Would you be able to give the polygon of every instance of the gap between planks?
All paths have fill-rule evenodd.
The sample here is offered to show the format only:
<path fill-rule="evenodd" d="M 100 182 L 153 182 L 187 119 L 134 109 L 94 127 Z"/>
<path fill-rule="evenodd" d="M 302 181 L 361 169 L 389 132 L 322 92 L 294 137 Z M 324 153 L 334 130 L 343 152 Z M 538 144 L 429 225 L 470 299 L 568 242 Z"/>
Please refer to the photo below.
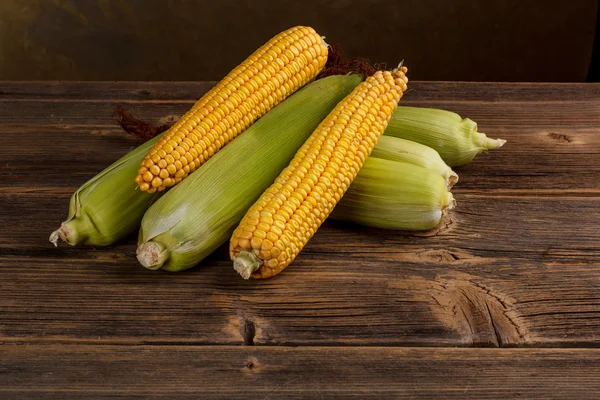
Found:
<path fill-rule="evenodd" d="M 336 342 L 304 343 L 297 344 L 245 343 L 239 341 L 223 342 L 212 342 L 204 340 L 184 339 L 170 339 L 166 337 L 157 338 L 147 337 L 92 338 L 88 337 L 6 337 L 0 336 L 0 355 L 4 346 L 48 346 L 57 345 L 101 347 L 105 346 L 122 347 L 179 347 L 205 349 L 235 348 L 277 349 L 281 348 L 290 349 L 305 348 L 326 349 L 350 349 L 354 348 L 418 350 L 436 351 L 445 349 L 464 350 L 490 350 L 503 351 L 520 350 L 524 351 L 531 350 L 549 350 L 566 351 L 587 349 L 591 351 L 600 351 L 600 342 L 554 341 L 533 342 L 520 344 L 516 346 L 493 347 L 488 344 L 456 343 L 448 343 L 440 342 L 439 346 L 429 344 L 425 345 L 409 344 L 404 345 L 397 342 L 389 342 L 349 341 L 345 343 Z"/>

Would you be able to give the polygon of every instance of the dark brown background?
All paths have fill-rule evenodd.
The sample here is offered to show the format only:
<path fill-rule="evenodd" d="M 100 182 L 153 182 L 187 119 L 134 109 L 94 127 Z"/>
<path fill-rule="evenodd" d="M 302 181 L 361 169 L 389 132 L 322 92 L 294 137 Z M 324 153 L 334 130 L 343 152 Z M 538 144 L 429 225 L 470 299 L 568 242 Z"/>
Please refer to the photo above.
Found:
<path fill-rule="evenodd" d="M 0 5 L 0 80 L 218 80 L 256 48 L 276 33 L 292 25 L 301 24 L 314 26 L 330 43 L 339 42 L 350 56 L 360 56 L 392 65 L 404 58 L 410 67 L 412 80 L 546 81 L 584 81 L 597 79 L 596 67 L 591 70 L 598 5 L 597 0 L 487 0 L 361 0 L 257 0 L 253 1 L 215 0 L 181 1 L 147 0 L 1 0 Z"/>

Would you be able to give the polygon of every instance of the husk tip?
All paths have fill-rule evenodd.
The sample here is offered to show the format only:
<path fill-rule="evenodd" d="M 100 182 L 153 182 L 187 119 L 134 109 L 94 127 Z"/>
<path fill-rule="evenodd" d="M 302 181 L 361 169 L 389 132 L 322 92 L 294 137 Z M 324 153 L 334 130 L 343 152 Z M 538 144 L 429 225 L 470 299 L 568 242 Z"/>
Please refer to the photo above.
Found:
<path fill-rule="evenodd" d="M 49 240 L 55 247 L 59 247 L 58 246 L 59 235 L 58 230 L 53 232 L 52 233 L 49 238 Z"/>
<path fill-rule="evenodd" d="M 486 136 L 484 145 L 485 149 L 496 149 L 502 147 L 507 141 L 503 139 L 492 139 L 487 137 Z"/>
<path fill-rule="evenodd" d="M 239 255 L 233 257 L 234 268 L 243 278 L 247 280 L 251 277 L 252 273 L 259 269 L 262 264 L 262 260 L 259 259 L 254 253 L 245 251 L 241 251 Z"/>
<path fill-rule="evenodd" d="M 449 170 L 448 177 L 447 175 L 446 181 L 448 189 L 450 189 L 459 181 L 459 177 L 457 173 L 452 170 Z"/>
<path fill-rule="evenodd" d="M 455 208 L 457 204 L 456 200 L 450 191 L 446 195 L 446 200 L 447 206 L 446 204 L 445 210 L 446 212 L 451 210 Z"/>
<path fill-rule="evenodd" d="M 138 245 L 136 252 L 136 256 L 141 265 L 148 269 L 152 270 L 156 270 L 160 269 L 168 257 L 168 252 L 164 251 L 164 248 L 159 244 L 155 242 L 146 242 Z"/>
<path fill-rule="evenodd" d="M 72 235 L 72 230 L 70 230 L 65 223 L 61 224 L 60 228 L 50 234 L 49 241 L 56 247 L 58 247 L 58 244 L 59 240 L 70 244 L 72 245 L 74 244 L 69 241 L 69 239 Z"/>

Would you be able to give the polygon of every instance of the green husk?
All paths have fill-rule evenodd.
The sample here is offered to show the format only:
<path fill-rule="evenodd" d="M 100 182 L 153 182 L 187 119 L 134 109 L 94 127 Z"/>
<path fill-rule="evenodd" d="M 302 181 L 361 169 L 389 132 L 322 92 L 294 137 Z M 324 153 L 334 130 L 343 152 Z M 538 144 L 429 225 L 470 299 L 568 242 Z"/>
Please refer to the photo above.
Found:
<path fill-rule="evenodd" d="M 161 135 L 143 144 L 114 163 L 80 187 L 71 197 L 68 218 L 62 223 L 60 228 L 51 234 L 50 241 L 56 245 L 60 239 L 72 245 L 85 244 L 100 246 L 110 245 L 135 231 L 138 227 L 146 210 L 160 197 L 159 193 L 152 195 L 139 191 L 134 180 L 141 161 Z M 460 165 L 470 161 L 476 154 L 489 148 L 500 147 L 505 141 L 488 139 L 484 134 L 476 132 L 477 125 L 469 119 L 462 119 L 457 114 L 442 110 L 399 106 L 394 113 L 386 131 L 373 151 L 370 158 L 382 158 L 412 163 L 426 167 L 436 171 L 447 180 L 449 187 L 455 182 L 455 175 L 449 167 L 445 166 L 426 148 L 418 149 L 414 142 L 421 143 L 439 151 L 441 156 L 451 165 Z M 162 251 L 162 244 L 156 248 L 151 247 L 149 253 L 155 254 Z M 396 137 L 414 141 L 401 143 Z M 284 128 L 291 124 L 291 120 L 285 119 Z M 323 93 L 315 94 L 316 99 Z M 317 101 L 313 99 L 309 103 Z"/>
<path fill-rule="evenodd" d="M 435 150 L 422 144 L 412 141 L 398 138 L 391 136 L 381 136 L 369 157 L 379 158 L 421 166 L 437 173 L 444 178 L 449 189 L 459 180 L 458 175 L 446 164 Z"/>
<path fill-rule="evenodd" d="M 457 114 L 449 111 L 437 109 L 399 106 L 394 112 L 384 134 L 390 136 L 409 140 L 423 144 L 436 150 L 444 161 L 451 167 L 464 165 L 472 161 L 477 155 L 490 149 L 500 148 L 506 141 L 501 139 L 490 139 L 483 133 L 477 131 L 477 123 L 467 118 L 462 118 Z"/>
<path fill-rule="evenodd" d="M 444 178 L 434 171 L 421 166 L 408 163 L 370 157 L 366 161 L 343 197 L 331 213 L 330 218 L 378 228 L 401 230 L 428 230 L 437 226 L 449 210 L 455 207 L 455 201 L 448 189 Z"/>
<path fill-rule="evenodd" d="M 144 157 L 153 145 L 159 140 L 162 134 L 141 145 L 108 167 L 77 189 L 71 197 L 68 216 L 58 229 L 51 234 L 49 240 L 57 247 L 59 239 L 71 245 L 84 244 L 100 246 L 107 246 L 128 235 L 137 229 L 144 213 L 151 204 L 158 198 L 159 194 L 150 195 L 137 189 L 137 184 L 134 180 L 137 174 L 138 169 Z"/>
<path fill-rule="evenodd" d="M 228 240 L 233 231 L 248 209 L 288 164 L 298 149 L 336 105 L 360 83 L 361 77 L 353 75 L 327 77 L 309 84 L 273 109 L 227 146 L 221 150 L 201 167 L 172 189 L 151 206 L 142 219 L 137 253 L 138 259 L 146 268 L 173 271 L 185 270 L 195 265 Z"/>

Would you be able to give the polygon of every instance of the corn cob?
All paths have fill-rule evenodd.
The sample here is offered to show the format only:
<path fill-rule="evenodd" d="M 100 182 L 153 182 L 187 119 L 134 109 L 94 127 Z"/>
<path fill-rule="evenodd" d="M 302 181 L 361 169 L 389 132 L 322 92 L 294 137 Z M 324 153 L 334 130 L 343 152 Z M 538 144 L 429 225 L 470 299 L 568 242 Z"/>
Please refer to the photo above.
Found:
<path fill-rule="evenodd" d="M 157 136 L 138 147 L 105 169 L 80 187 L 71 197 L 68 218 L 62 223 L 60 228 L 52 233 L 49 240 L 57 247 L 59 238 L 71 245 L 84 244 L 103 246 L 110 245 L 137 229 L 145 211 L 158 196 L 151 196 L 136 189 L 136 184 L 133 180 L 136 174 L 140 162 L 151 147 L 160 140 L 161 136 Z"/>
<path fill-rule="evenodd" d="M 448 189 L 444 178 L 437 172 L 419 165 L 377 158 L 372 155 L 366 160 L 364 165 L 340 202 L 334 209 L 330 216 L 331 219 L 346 221 L 372 227 L 399 230 L 428 230 L 437 226 L 448 211 L 455 207 L 455 201 Z"/>
<path fill-rule="evenodd" d="M 392 72 L 380 70 L 365 80 L 333 110 L 298 151 L 289 165 L 249 210 L 232 235 L 230 242 L 230 255 L 236 269 L 246 280 L 251 276 L 257 278 L 266 278 L 277 274 L 291 263 L 327 217 L 350 185 L 382 134 L 406 87 L 408 80 L 405 75 L 406 67 L 401 66 Z"/>
<path fill-rule="evenodd" d="M 195 103 L 193 107 L 174 124 L 144 158 L 135 180 L 139 185 L 140 190 L 149 192 L 160 191 L 176 184 L 198 168 L 224 146 L 268 111 L 315 77 L 325 65 L 328 53 L 327 46 L 321 37 L 310 27 L 296 26 L 281 33 L 262 46 L 231 72 L 218 84 Z"/>
<path fill-rule="evenodd" d="M 506 141 L 501 139 L 490 139 L 483 133 L 477 131 L 477 123 L 467 118 L 461 118 L 458 114 L 448 111 L 439 109 L 408 107 L 403 106 L 397 108 L 393 114 L 384 135 L 406 139 L 426 145 L 436 150 L 444 161 L 451 167 L 464 165 L 470 162 L 479 154 L 488 150 L 501 147 Z"/>
<path fill-rule="evenodd" d="M 138 259 L 145 268 L 178 271 L 192 267 L 229 239 L 235 227 L 252 204 L 290 161 L 298 149 L 333 108 L 360 83 L 361 77 L 355 76 L 333 76 L 313 82 L 272 110 L 254 124 L 242 135 L 215 155 L 197 171 L 165 194 L 147 211 L 142 220 L 137 252 Z"/>
<path fill-rule="evenodd" d="M 385 135 L 380 138 L 369 158 L 380 158 L 388 160 L 403 162 L 424 167 L 435 172 L 444 178 L 449 189 L 458 181 L 458 175 L 446 164 L 435 150 L 429 147 L 416 142 Z"/>

